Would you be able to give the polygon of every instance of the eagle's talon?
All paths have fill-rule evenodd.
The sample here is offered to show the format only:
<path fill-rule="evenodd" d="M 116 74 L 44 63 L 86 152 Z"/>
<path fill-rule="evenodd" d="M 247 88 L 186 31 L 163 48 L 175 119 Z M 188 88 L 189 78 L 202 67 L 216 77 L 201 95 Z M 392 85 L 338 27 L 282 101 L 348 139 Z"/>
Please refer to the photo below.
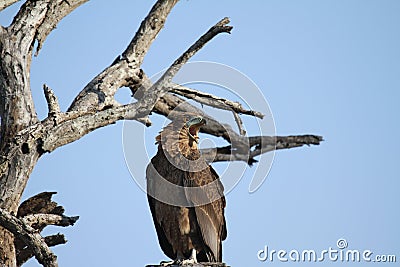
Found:
<path fill-rule="evenodd" d="M 160 264 L 162 266 L 166 266 L 164 267 L 168 266 L 171 266 L 177 263 L 175 262 L 177 261 L 161 261 Z"/>
<path fill-rule="evenodd" d="M 185 266 L 187 265 L 192 266 L 194 264 L 198 263 L 197 260 L 197 256 L 196 258 L 197 253 L 195 249 L 192 249 L 191 255 L 189 259 L 179 259 L 180 263 L 179 265 L 181 266 Z"/>

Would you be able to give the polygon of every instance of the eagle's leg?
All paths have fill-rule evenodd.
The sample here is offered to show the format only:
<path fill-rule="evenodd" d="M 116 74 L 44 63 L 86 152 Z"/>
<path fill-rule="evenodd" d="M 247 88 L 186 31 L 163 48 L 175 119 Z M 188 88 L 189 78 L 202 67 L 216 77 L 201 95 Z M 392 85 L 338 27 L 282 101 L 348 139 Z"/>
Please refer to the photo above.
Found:
<path fill-rule="evenodd" d="M 189 258 L 190 259 L 185 259 L 180 261 L 179 265 L 184 266 L 188 264 L 191 264 L 198 263 L 197 260 L 197 253 L 195 249 L 193 247 L 191 255 Z"/>
<path fill-rule="evenodd" d="M 162 266 L 166 266 L 164 267 L 171 266 L 180 266 L 185 265 L 191 263 L 189 264 L 197 263 L 196 256 L 196 252 L 193 248 L 192 253 L 189 259 L 185 259 L 184 255 L 178 251 L 176 259 L 172 261 L 163 261 L 159 264 Z"/>

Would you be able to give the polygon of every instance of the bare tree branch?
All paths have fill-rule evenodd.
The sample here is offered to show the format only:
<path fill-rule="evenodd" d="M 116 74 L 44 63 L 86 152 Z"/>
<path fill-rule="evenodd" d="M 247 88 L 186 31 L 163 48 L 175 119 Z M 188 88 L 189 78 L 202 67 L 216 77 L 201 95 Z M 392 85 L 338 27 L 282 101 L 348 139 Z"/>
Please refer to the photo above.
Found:
<path fill-rule="evenodd" d="M 84 113 L 88 111 L 95 111 L 102 110 L 105 108 L 119 105 L 114 98 L 114 96 L 118 89 L 125 86 L 130 86 L 134 84 L 141 84 L 142 71 L 133 64 L 121 59 L 115 61 L 92 80 L 85 87 L 77 96 L 72 103 L 67 112 L 74 111 L 80 111 Z"/>
<path fill-rule="evenodd" d="M 60 113 L 60 107 L 58 101 L 58 100 L 52 89 L 45 84 L 44 83 L 43 88 L 45 96 L 48 106 L 48 116 L 53 116 L 59 113 Z"/>
<path fill-rule="evenodd" d="M 71 112 L 60 114 L 57 120 L 57 125 L 50 124 L 47 131 L 44 132 L 42 138 L 41 149 L 46 152 L 50 152 L 59 147 L 77 140 L 89 133 L 97 129 L 114 123 L 120 120 L 131 119 L 133 118 L 138 121 L 146 123 L 148 121 L 138 113 L 138 103 L 132 103 L 132 104 L 113 106 L 107 109 L 100 111 L 87 112 L 83 113 L 79 111 L 71 114 Z"/>
<path fill-rule="evenodd" d="M 299 135 L 295 136 L 275 136 L 271 137 L 267 136 L 259 136 L 249 137 L 249 142 L 250 146 L 255 148 L 250 153 L 250 157 L 253 158 L 261 154 L 276 150 L 287 149 L 293 148 L 300 147 L 304 145 L 310 146 L 311 145 L 319 145 L 323 140 L 322 136 L 312 135 Z"/>
<path fill-rule="evenodd" d="M 215 148 L 205 149 L 202 150 L 202 154 L 208 162 L 231 161 L 242 161 L 246 162 L 250 165 L 258 161 L 253 158 L 264 153 L 270 152 L 275 150 L 295 148 L 296 147 L 300 147 L 304 145 L 319 145 L 323 140 L 322 136 L 310 135 L 301 135 L 297 136 L 256 136 L 248 138 L 249 144 L 249 148 L 254 150 L 239 151 L 229 145 L 229 146 Z"/>
<path fill-rule="evenodd" d="M 1 11 L 5 9 L 15 3 L 19 1 L 20 0 L 4 0 L 0 1 L 0 11 Z"/>
<path fill-rule="evenodd" d="M 298 135 L 294 136 L 257 136 L 249 137 L 249 143 L 251 147 L 255 146 L 257 148 L 264 147 L 268 146 L 275 145 L 277 150 L 278 149 L 292 148 L 307 145 L 319 145 L 321 141 L 324 141 L 322 136 L 312 135 Z"/>
<path fill-rule="evenodd" d="M 39 263 L 46 267 L 57 267 L 57 256 L 52 252 L 44 241 L 39 233 L 37 233 L 35 229 L 25 223 L 21 220 L 12 215 L 6 211 L 0 208 L 0 224 L 9 231 L 22 240 L 33 250 L 35 256 Z"/>
<path fill-rule="evenodd" d="M 115 100 L 114 96 L 118 89 L 125 86 L 129 87 L 140 84 L 143 73 L 140 67 L 140 65 L 151 44 L 159 32 L 163 27 L 167 17 L 178 0 L 158 0 L 141 24 L 138 30 L 126 49 L 123 53 L 122 58 L 118 57 L 113 63 L 93 79 L 77 96 L 67 111 L 76 111 L 101 110 L 105 107 L 118 105 Z M 150 123 L 145 119 L 148 125 Z"/>
<path fill-rule="evenodd" d="M 184 64 L 197 52 L 208 42 L 220 33 L 227 32 L 225 33 L 230 33 L 233 27 L 226 25 L 230 22 L 228 18 L 224 18 L 212 27 L 203 35 L 186 51 L 172 64 L 155 84 L 156 89 L 159 86 L 170 86 L 171 80 L 177 73 Z"/>
<path fill-rule="evenodd" d="M 206 93 L 184 86 L 177 84 L 173 84 L 171 92 L 175 93 L 184 97 L 195 101 L 202 104 L 224 110 L 233 111 L 236 113 L 254 116 L 263 120 L 264 114 L 257 111 L 244 109 L 240 103 L 232 101 L 210 94 Z"/>
<path fill-rule="evenodd" d="M 168 15 L 172 9 L 179 0 L 159 0 L 152 8 L 148 15 L 142 22 L 138 30 L 125 51 L 123 52 L 122 56 L 128 60 L 128 62 L 135 62 L 136 66 L 140 66 L 144 58 L 152 43 L 157 36 L 161 29 L 163 28 Z"/>
<path fill-rule="evenodd" d="M 69 217 L 64 215 L 48 214 L 30 214 L 21 218 L 25 223 L 31 226 L 36 229 L 41 229 L 48 225 L 63 226 L 61 227 L 73 226 L 75 223 L 79 218 L 79 216 L 77 216 Z"/>
<path fill-rule="evenodd" d="M 21 266 L 22 265 L 27 261 L 34 256 L 34 253 L 30 247 L 26 246 L 17 252 L 17 266 Z M 67 239 L 66 241 L 64 234 L 54 234 L 56 235 L 52 235 L 44 237 L 44 240 L 48 247 L 50 247 L 58 245 L 67 243 Z"/>
<path fill-rule="evenodd" d="M 10 32 L 14 35 L 17 40 L 21 40 L 20 45 L 18 41 L 17 44 L 21 47 L 21 52 L 30 56 L 26 58 L 31 61 L 32 50 L 34 46 L 34 41 L 37 40 L 38 44 L 36 54 L 38 53 L 44 41 L 48 35 L 56 26 L 59 21 L 87 0 L 71 0 L 67 1 L 61 0 L 27 0 L 22 6 L 9 28 Z"/>

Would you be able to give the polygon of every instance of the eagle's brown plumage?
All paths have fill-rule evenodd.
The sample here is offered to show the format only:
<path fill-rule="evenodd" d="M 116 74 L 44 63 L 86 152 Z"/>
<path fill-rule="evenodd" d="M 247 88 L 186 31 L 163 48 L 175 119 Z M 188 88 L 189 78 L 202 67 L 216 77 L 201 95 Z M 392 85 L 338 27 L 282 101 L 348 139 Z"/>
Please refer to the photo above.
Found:
<path fill-rule="evenodd" d="M 198 131 L 205 122 L 200 116 L 186 115 L 175 120 L 164 128 L 162 132 L 157 137 L 158 151 L 149 164 L 146 172 L 147 180 L 148 200 L 160 245 L 165 254 L 173 260 L 181 260 L 196 257 L 199 262 L 222 262 L 222 240 L 225 240 L 227 234 L 224 215 L 225 201 L 223 193 L 223 187 L 215 170 L 203 160 L 197 147 Z M 191 254 L 195 248 L 195 255 Z"/>

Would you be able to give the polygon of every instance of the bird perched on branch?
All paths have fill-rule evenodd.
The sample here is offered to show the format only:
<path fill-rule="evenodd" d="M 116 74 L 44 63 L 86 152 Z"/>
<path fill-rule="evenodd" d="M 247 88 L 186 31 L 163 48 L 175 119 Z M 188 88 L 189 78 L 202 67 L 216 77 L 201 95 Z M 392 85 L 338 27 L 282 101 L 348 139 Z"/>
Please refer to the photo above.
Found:
<path fill-rule="evenodd" d="M 158 152 L 152 159 L 146 170 L 148 200 L 160 246 L 164 253 L 173 261 L 164 264 L 180 264 L 202 262 L 222 262 L 222 241 L 226 239 L 227 234 L 224 214 L 225 202 L 223 191 L 223 186 L 216 171 L 202 158 L 198 148 L 199 130 L 206 122 L 202 117 L 191 114 L 179 116 L 164 128 L 156 138 L 156 144 L 158 144 Z"/>

